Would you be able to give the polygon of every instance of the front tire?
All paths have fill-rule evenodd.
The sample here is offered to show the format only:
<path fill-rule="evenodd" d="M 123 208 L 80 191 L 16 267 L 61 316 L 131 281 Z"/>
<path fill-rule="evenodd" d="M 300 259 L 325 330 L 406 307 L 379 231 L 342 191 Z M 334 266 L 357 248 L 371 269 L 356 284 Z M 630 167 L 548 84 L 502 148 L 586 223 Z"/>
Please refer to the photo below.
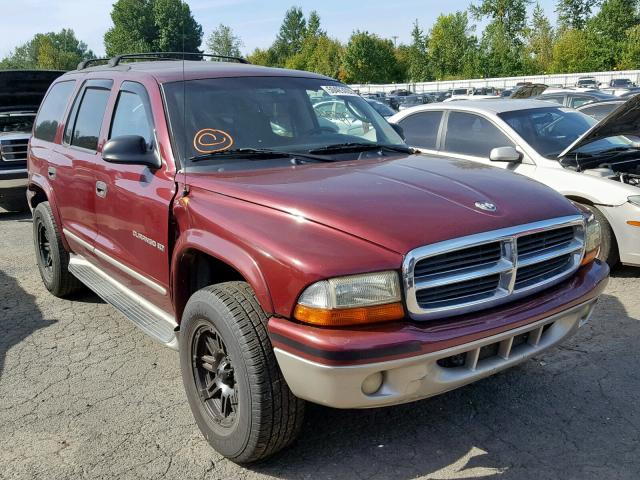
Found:
<path fill-rule="evenodd" d="M 33 232 L 34 244 L 38 268 L 44 285 L 54 296 L 62 298 L 79 289 L 83 285 L 68 271 L 69 255 L 63 244 L 60 233 L 52 213 L 49 201 L 38 204 L 33 213 Z"/>
<path fill-rule="evenodd" d="M 184 311 L 180 334 L 180 361 L 183 380 L 189 404 L 198 426 L 207 440 L 219 453 L 237 463 L 249 463 L 264 459 L 293 443 L 301 428 L 305 403 L 291 393 L 279 369 L 266 329 L 267 318 L 249 286 L 243 282 L 228 282 L 200 289 L 190 298 Z"/>
<path fill-rule="evenodd" d="M 601 247 L 597 258 L 602 261 L 607 263 L 612 268 L 616 266 L 619 261 L 619 253 L 616 238 L 610 225 L 606 218 L 599 209 L 591 205 L 582 204 L 582 205 L 591 211 L 601 226 Z"/>

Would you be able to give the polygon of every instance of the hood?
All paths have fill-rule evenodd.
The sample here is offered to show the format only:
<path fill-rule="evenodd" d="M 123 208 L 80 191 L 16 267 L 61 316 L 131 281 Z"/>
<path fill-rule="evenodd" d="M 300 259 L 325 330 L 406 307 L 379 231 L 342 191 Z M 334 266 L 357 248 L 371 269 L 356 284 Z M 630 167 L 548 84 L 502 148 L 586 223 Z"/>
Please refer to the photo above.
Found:
<path fill-rule="evenodd" d="M 537 182 L 501 169 L 473 162 L 420 155 L 412 155 L 395 158 L 318 164 L 267 169 L 241 173 L 205 173 L 199 165 L 196 173 L 190 170 L 188 181 L 192 188 L 200 188 L 292 214 L 299 222 L 312 221 L 342 231 L 402 254 L 419 246 L 472 234 L 576 213 L 575 207 L 559 194 Z M 495 212 L 485 211 L 475 205 L 487 201 L 497 207 Z M 278 235 L 278 228 L 274 225 L 273 234 Z"/>
<path fill-rule="evenodd" d="M 53 81 L 64 73 L 63 71 L 43 70 L 8 70 L 6 71 L 0 71 L 0 112 L 19 111 L 37 111 L 43 99 L 46 92 Z"/>
<path fill-rule="evenodd" d="M 574 151 L 592 142 L 609 137 L 621 135 L 636 136 L 640 136 L 640 96 L 636 96 L 631 98 L 603 119 L 588 130 L 562 152 L 557 158 L 561 158 Z"/>

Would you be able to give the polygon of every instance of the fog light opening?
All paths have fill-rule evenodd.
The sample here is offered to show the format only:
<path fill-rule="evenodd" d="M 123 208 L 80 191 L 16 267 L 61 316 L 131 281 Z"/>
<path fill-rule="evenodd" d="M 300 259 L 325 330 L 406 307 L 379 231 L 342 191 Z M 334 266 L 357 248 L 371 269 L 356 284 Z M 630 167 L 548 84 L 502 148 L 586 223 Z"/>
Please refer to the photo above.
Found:
<path fill-rule="evenodd" d="M 366 395 L 370 395 L 374 394 L 381 388 L 383 381 L 383 372 L 377 372 L 372 374 L 365 378 L 362 384 L 362 392 Z"/>

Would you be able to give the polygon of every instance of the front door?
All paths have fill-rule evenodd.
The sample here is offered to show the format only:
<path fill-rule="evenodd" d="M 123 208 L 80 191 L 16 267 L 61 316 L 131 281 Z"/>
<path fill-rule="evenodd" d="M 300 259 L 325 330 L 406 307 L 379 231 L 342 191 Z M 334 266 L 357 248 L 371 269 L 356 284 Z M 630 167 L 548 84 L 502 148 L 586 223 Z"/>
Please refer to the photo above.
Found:
<path fill-rule="evenodd" d="M 97 171 L 97 181 L 103 192 L 96 200 L 96 213 L 98 225 L 98 233 L 95 243 L 97 256 L 105 270 L 122 284 L 145 298 L 171 312 L 171 304 L 169 296 L 169 218 L 171 202 L 175 193 L 174 171 L 163 161 L 161 168 L 155 169 L 142 165 L 108 163 L 101 159 Z M 148 92 L 141 83 L 126 81 L 120 86 L 110 117 L 108 139 L 132 134 L 142 137 L 150 148 L 160 155 L 156 139 L 153 114 Z"/>

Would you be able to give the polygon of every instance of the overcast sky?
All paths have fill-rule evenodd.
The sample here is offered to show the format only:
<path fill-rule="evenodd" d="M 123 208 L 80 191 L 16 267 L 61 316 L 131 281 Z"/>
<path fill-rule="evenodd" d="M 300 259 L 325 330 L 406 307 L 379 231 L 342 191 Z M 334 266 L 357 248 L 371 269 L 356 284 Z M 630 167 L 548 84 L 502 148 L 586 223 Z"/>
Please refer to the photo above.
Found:
<path fill-rule="evenodd" d="M 247 53 L 258 47 L 267 48 L 274 39 L 286 10 L 293 5 L 299 5 L 307 15 L 312 8 L 319 12 L 325 30 L 333 37 L 346 41 L 354 29 L 367 30 L 386 38 L 398 37 L 398 42 L 408 42 L 412 22 L 417 19 L 423 27 L 429 28 L 440 13 L 447 13 L 468 8 L 470 0 L 373 0 L 354 2 L 343 0 L 325 0 L 321 2 L 305 0 L 187 0 L 196 19 L 204 27 L 205 39 L 220 22 L 228 25 L 242 38 L 244 45 L 243 51 Z M 104 55 L 103 34 L 111 26 L 110 11 L 115 0 L 1 0 L 2 27 L 0 31 L 0 56 L 4 56 L 16 47 L 41 32 L 58 31 L 63 28 L 72 28 L 78 38 L 86 42 L 97 55 Z M 554 8 L 555 0 L 539 0 L 551 18 L 555 18 Z"/>

